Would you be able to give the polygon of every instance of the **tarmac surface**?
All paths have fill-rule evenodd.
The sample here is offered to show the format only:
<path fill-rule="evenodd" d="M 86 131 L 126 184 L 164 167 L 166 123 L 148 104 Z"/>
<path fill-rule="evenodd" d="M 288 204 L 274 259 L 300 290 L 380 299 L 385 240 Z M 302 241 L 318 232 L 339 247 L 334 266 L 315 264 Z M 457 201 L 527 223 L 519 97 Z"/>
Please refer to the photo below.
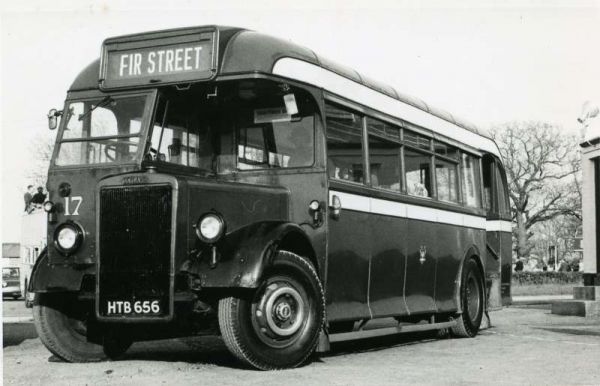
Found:
<path fill-rule="evenodd" d="M 36 337 L 32 322 L 6 323 L 7 318 L 28 318 L 31 310 L 18 306 L 24 302 L 4 301 L 3 306 L 5 321 L 3 325 L 3 380 L 6 385 L 44 384 L 75 385 L 118 384 L 171 385 L 189 384 L 258 385 L 315 385 L 319 384 L 346 385 L 374 384 L 378 385 L 415 384 L 491 384 L 600 385 L 600 319 L 552 315 L 548 305 L 531 305 L 510 307 L 491 313 L 492 327 L 483 331 L 474 339 L 440 338 L 431 333 L 399 335 L 332 345 L 332 351 L 319 356 L 302 368 L 273 372 L 261 372 L 242 367 L 229 353 L 220 339 L 215 337 L 180 339 L 135 343 L 121 360 L 89 364 L 75 364 L 63 363 L 49 353 Z"/>

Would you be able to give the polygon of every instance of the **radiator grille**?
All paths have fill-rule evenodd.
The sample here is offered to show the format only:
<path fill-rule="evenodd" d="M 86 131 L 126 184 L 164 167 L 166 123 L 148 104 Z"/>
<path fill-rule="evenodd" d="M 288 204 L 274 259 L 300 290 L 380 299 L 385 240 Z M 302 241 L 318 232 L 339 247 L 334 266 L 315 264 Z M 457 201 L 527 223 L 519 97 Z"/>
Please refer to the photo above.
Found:
<path fill-rule="evenodd" d="M 172 213 L 172 188 L 168 185 L 156 186 L 112 187 L 102 188 L 100 193 L 99 256 L 98 288 L 99 310 L 100 316 L 111 316 L 115 312 L 107 309 L 108 302 L 123 301 L 133 303 L 137 301 L 159 301 L 161 312 L 157 314 L 140 314 L 124 313 L 124 316 L 143 317 L 163 317 L 170 314 L 171 257 Z"/>

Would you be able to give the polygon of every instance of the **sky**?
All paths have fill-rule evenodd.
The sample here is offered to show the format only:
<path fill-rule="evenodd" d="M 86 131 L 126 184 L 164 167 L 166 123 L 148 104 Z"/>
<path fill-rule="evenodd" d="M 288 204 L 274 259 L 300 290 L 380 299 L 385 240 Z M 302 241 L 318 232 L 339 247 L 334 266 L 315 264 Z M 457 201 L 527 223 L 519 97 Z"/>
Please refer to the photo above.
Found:
<path fill-rule="evenodd" d="M 32 148 L 37 139 L 55 136 L 47 127 L 46 114 L 50 108 L 62 108 L 67 89 L 80 71 L 99 56 L 102 41 L 107 37 L 139 32 L 198 25 L 215 24 L 243 27 L 276 36 L 303 45 L 328 58 L 355 69 L 363 74 L 391 85 L 404 94 L 410 94 L 485 128 L 515 120 L 536 120 L 549 122 L 575 133 L 580 129 L 576 121 L 585 100 L 600 104 L 600 0 L 548 1 L 396 1 L 378 0 L 362 1 L 208 1 L 80 1 L 55 0 L 51 2 L 37 1 L 4 1 L 0 7 L 0 94 L 1 192 L 2 242 L 19 242 L 21 233 L 20 225 L 25 187 L 30 183 L 27 175 L 37 162 Z"/>

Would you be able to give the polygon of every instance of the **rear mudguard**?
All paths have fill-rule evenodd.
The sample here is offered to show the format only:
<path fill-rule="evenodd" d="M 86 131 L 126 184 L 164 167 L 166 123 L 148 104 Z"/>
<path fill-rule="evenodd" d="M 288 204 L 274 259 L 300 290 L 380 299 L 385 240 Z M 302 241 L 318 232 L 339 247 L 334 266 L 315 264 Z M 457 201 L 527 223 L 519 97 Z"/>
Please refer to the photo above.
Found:
<path fill-rule="evenodd" d="M 179 270 L 199 277 L 202 288 L 218 287 L 241 288 L 256 288 L 259 284 L 264 269 L 269 265 L 277 250 L 284 249 L 301 255 L 310 260 L 318 271 L 319 268 L 315 258 L 315 252 L 304 230 L 297 224 L 274 221 L 252 224 L 232 232 L 216 245 L 218 258 L 216 266 L 210 267 L 210 247 L 204 247 L 201 255 L 193 257 L 185 262 Z"/>
<path fill-rule="evenodd" d="M 76 291 L 80 290 L 83 277 L 88 271 L 76 269 L 72 266 L 50 265 L 48 257 L 47 248 L 44 248 L 37 259 L 31 271 L 28 292 L 53 292 Z"/>
<path fill-rule="evenodd" d="M 462 261 L 456 277 L 455 283 L 457 284 L 455 287 L 455 302 L 457 306 L 457 312 L 462 314 L 461 290 L 462 274 L 464 266 L 468 259 L 473 258 L 476 262 L 480 269 L 481 273 L 484 283 L 483 282 L 484 299 L 485 303 L 484 307 L 484 311 L 487 311 L 487 289 L 485 283 L 486 277 L 482 262 L 480 256 L 480 252 L 478 248 L 473 245 L 466 252 Z"/>

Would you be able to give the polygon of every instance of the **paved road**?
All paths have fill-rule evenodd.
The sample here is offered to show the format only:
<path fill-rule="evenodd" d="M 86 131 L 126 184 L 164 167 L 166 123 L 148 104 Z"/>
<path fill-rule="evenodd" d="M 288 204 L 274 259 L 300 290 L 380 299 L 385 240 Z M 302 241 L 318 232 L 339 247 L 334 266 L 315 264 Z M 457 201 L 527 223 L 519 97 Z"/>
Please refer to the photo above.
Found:
<path fill-rule="evenodd" d="M 196 350 L 179 340 L 134 344 L 122 360 L 91 364 L 69 364 L 56 361 L 37 339 L 28 339 L 4 348 L 4 381 L 5 385 L 22 384 L 62 384 L 66 385 L 127 384 L 190 384 L 261 385 L 300 385 L 325 383 L 334 385 L 363 384 L 547 384 L 556 385 L 579 384 L 600 385 L 600 320 L 552 315 L 546 307 L 526 308 L 514 307 L 491 313 L 493 327 L 484 331 L 475 339 L 437 339 L 431 334 L 390 337 L 335 345 L 332 352 L 322 356 L 303 368 L 277 372 L 261 372 L 242 368 L 234 361 L 218 338 L 199 338 L 191 340 Z"/>

